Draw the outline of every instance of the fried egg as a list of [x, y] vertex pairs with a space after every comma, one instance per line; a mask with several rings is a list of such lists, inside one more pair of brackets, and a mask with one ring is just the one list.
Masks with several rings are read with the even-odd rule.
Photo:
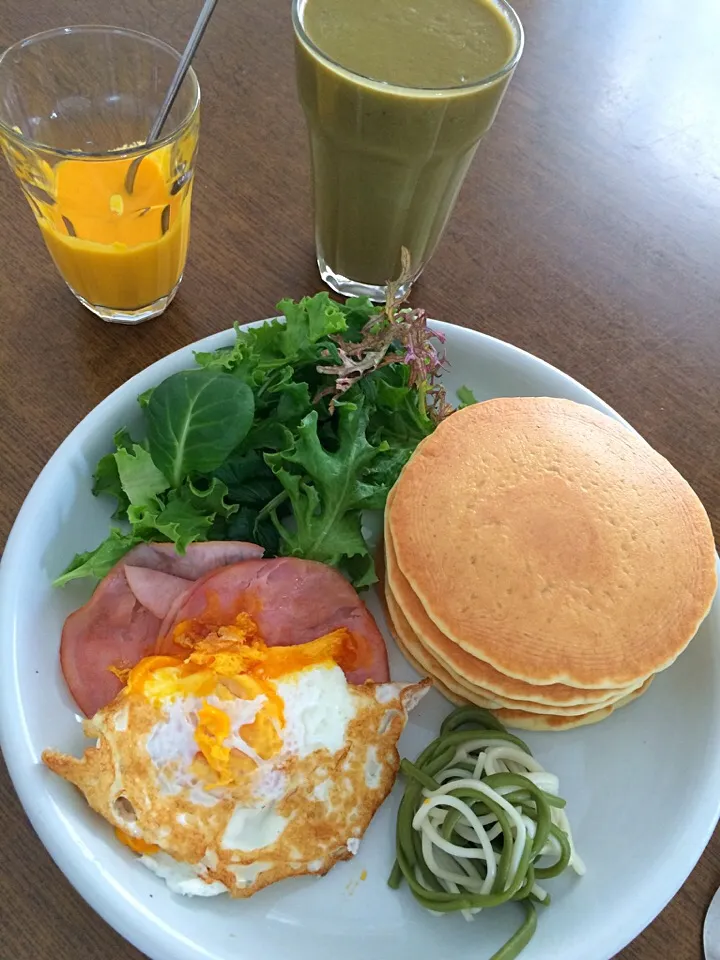
[[427, 689], [428, 682], [349, 685], [342, 668], [354, 655], [352, 635], [345, 627], [309, 643], [284, 647], [266, 647], [249, 615], [242, 613], [234, 624], [200, 637], [187, 625], [187, 657], [150, 656], [141, 661], [126, 675], [124, 688], [116, 699], [84, 724], [86, 735], [97, 741], [80, 759], [48, 749], [42, 757], [49, 768], [81, 790], [90, 806], [113, 826], [118, 837], [177, 894], [207, 896], [227, 892], [243, 898], [280, 879], [307, 874], [324, 875], [335, 863], [353, 856], [371, 819], [392, 787], [399, 763], [396, 745], [410, 710]]

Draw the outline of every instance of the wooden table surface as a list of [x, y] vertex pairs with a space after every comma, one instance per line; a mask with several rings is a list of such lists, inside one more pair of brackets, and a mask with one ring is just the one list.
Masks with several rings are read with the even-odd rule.
[[[560, 367], [603, 397], [679, 468], [701, 497], [720, 532], [720, 64], [716, 46], [720, 9], [717, 0], [517, 0], [527, 33], [526, 51], [494, 128], [476, 159], [444, 241], [413, 295], [435, 317], [473, 327], [514, 343]], [[197, 59], [204, 106], [189, 263], [180, 294], [166, 315], [138, 328], [107, 325], [79, 307], [51, 267], [30, 211], [6, 168], [0, 170], [2, 319], [0, 325], [0, 546], [34, 478], [62, 439], [100, 400], [137, 371], [178, 347], [232, 324], [270, 315], [278, 298], [314, 292], [321, 285], [314, 265], [305, 130], [294, 92], [289, 0], [221, 1]], [[141, 957], [86, 906], [51, 861], [27, 823], [4, 769], [0, 777], [0, 956], [6, 960], [137, 960]], [[0, 47], [39, 30], [74, 22], [107, 22], [136, 27], [182, 46], [201, 2], [188, 0], [2, 0]], [[623, 960], [700, 960], [702, 916], [720, 879], [720, 838], [716, 836], [684, 888], [648, 930], [619, 955]]]

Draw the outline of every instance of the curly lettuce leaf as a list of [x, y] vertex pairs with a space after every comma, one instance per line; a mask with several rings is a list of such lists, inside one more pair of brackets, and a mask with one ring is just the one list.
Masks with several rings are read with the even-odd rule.
[[174, 542], [179, 553], [184, 553], [190, 543], [208, 539], [208, 534], [217, 522], [224, 524], [238, 512], [238, 506], [227, 500], [228, 488], [219, 478], [213, 478], [205, 484], [190, 482], [179, 491], [149, 496], [147, 500], [128, 504], [127, 516], [130, 526], [130, 532], [112, 527], [109, 537], [94, 550], [77, 555], [61, 576], [56, 579], [55, 585], [62, 585], [73, 579], [85, 577], [103, 578], [132, 546], [145, 542]]
[[409, 370], [400, 364], [394, 364], [376, 371], [358, 383], [348, 396], [351, 400], [357, 391], [365, 397], [372, 411], [370, 419], [370, 436], [376, 443], [383, 439], [393, 446], [414, 449], [420, 441], [433, 432], [435, 425], [429, 415], [425, 399], [419, 391], [409, 385]]
[[165, 503], [160, 499], [141, 505], [131, 505], [127, 512], [134, 536], [145, 542], [162, 541], [170, 541], [176, 545], [178, 553], [183, 554], [191, 542], [208, 540], [208, 535], [217, 515], [211, 511], [204, 511], [193, 504], [187, 487], [180, 492], [171, 491]]
[[309, 386], [307, 382], [297, 382], [293, 380], [294, 371], [292, 367], [286, 367], [275, 374], [273, 383], [269, 385], [266, 392], [270, 400], [274, 405], [274, 419], [280, 423], [289, 424], [298, 423], [312, 408]]
[[360, 339], [363, 329], [371, 318], [377, 315], [378, 311], [378, 307], [367, 296], [348, 298], [342, 306], [345, 316], [349, 335], [348, 340], [355, 340]]
[[139, 444], [133, 444], [130, 449], [122, 448], [118, 449], [113, 456], [116, 464], [118, 476], [123, 492], [131, 505], [143, 504], [148, 502], [167, 490], [170, 486], [165, 476], [156, 466], [149, 452]]
[[[123, 489], [119, 474], [115, 453], [109, 453], [100, 459], [93, 475], [92, 493], [96, 496], [104, 494], [116, 498], [116, 508], [113, 514], [113, 519], [124, 519], [129, 502], [127, 495]], [[131, 450], [134, 443], [127, 429], [123, 428], [115, 433], [113, 441], [117, 451], [124, 450]]]
[[[96, 550], [78, 556], [58, 582], [83, 576], [103, 576], [135, 542], [173, 541], [181, 553], [196, 539], [251, 539], [265, 546], [268, 555], [280, 553], [307, 557], [338, 566], [359, 588], [375, 581], [373, 561], [362, 530], [363, 511], [383, 508], [388, 492], [418, 443], [436, 427], [434, 383], [413, 381], [408, 357], [420, 357], [414, 340], [399, 344], [382, 328], [391, 322], [368, 298], [351, 298], [340, 304], [324, 292], [298, 301], [280, 301], [285, 322], [271, 321], [250, 329], [237, 326], [235, 344], [210, 353], [196, 353], [197, 368], [173, 375], [138, 397], [147, 437], [136, 443], [126, 429], [115, 434], [115, 451], [99, 460], [94, 477], [93, 493], [113, 496], [116, 502], [114, 518], [129, 521], [128, 533], [115, 528]], [[383, 340], [382, 364], [371, 365], [358, 382], [349, 382], [338, 396], [336, 368], [372, 348], [373, 338]], [[425, 330], [420, 311], [398, 317], [411, 332]]]
[[182, 491], [182, 495], [186, 501], [200, 513], [209, 514], [214, 518], [221, 517], [227, 519], [237, 512], [239, 505], [228, 500], [229, 492], [228, 485], [218, 477], [214, 476], [210, 478], [198, 478], [194, 481], [189, 479], [186, 486]]
[[369, 469], [389, 448], [385, 441], [374, 447], [365, 436], [369, 418], [366, 406], [348, 403], [340, 406], [336, 450], [325, 449], [318, 435], [318, 415], [315, 410], [300, 423], [295, 443], [291, 449], [273, 454], [266, 454], [265, 458], [286, 492], [292, 509], [293, 527], [281, 523], [273, 510], [276, 529], [281, 537], [281, 553], [321, 561], [347, 570], [350, 558], [366, 558], [361, 576], [363, 584], [373, 581], [372, 558], [362, 530], [362, 510], [382, 509], [390, 487], [369, 475]]
[[317, 353], [311, 348], [320, 340], [348, 329], [345, 314], [340, 304], [330, 299], [328, 293], [321, 293], [311, 297], [305, 297], [297, 302], [290, 299], [282, 299], [277, 306], [286, 319], [278, 338], [280, 348], [287, 359], [295, 361], [310, 353], [313, 358]]
[[353, 318], [353, 329], [362, 310], [358, 305], [351, 308], [332, 300], [325, 291], [310, 297], [305, 297], [297, 302], [287, 299], [281, 300], [276, 307], [285, 317], [285, 323], [273, 320], [254, 327], [235, 326], [236, 340], [235, 345], [212, 352], [197, 352], [194, 357], [199, 366], [206, 369], [233, 373], [257, 386], [263, 382], [268, 372], [289, 365], [293, 367], [302, 362], [309, 363], [315, 362], [320, 352], [317, 345], [331, 336], [349, 330], [347, 317]]
[[168, 502], [158, 514], [155, 520], [155, 526], [159, 533], [175, 544], [178, 552], [183, 554], [191, 542], [208, 540], [208, 533], [212, 526], [216, 514], [201, 512], [190, 500], [183, 490], [183, 494], [171, 493]]
[[63, 573], [53, 581], [53, 586], [63, 586], [72, 580], [88, 577], [100, 579], [105, 576], [116, 563], [133, 547], [144, 539], [132, 533], [123, 532], [120, 528], [112, 527], [108, 537], [97, 547], [93, 550], [77, 554]]

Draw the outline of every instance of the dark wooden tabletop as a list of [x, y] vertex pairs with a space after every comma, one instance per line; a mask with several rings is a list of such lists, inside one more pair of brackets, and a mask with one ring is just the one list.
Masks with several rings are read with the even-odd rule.
[[[492, 132], [481, 148], [444, 240], [413, 295], [435, 317], [473, 327], [514, 343], [560, 367], [603, 397], [679, 468], [701, 497], [720, 532], [720, 62], [717, 52], [720, 10], [717, 0], [516, 0], [527, 31], [527, 49]], [[303, 120], [295, 99], [289, 0], [221, 1], [196, 60], [204, 104], [189, 263], [180, 293], [166, 315], [136, 329], [105, 324], [76, 303], [52, 268], [29, 209], [7, 169], [0, 170], [0, 292], [0, 546], [35, 476], [62, 439], [98, 402], [134, 373], [176, 348], [232, 324], [271, 315], [278, 298], [314, 292], [320, 285], [313, 258], [308, 161]], [[139, 960], [140, 956], [89, 909], [56, 868], [27, 823], [4, 769], [0, 775], [0, 957], [6, 960]], [[132, 26], [182, 46], [201, 0], [2, 0], [0, 47], [40, 30], [69, 23], [98, 22]], [[716, 836], [684, 888], [649, 929], [619, 955], [624, 960], [700, 960], [702, 917], [720, 878], [720, 837]]]

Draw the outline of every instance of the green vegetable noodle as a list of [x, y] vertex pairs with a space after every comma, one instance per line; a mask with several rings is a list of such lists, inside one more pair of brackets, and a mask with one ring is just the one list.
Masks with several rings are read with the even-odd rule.
[[542, 768], [523, 741], [507, 732], [501, 723], [488, 712], [476, 707], [459, 707], [444, 720], [440, 734], [413, 763], [404, 759], [400, 767], [408, 782], [397, 816], [396, 860], [388, 884], [396, 890], [405, 879], [416, 900], [427, 909], [440, 913], [459, 911], [470, 921], [480, 910], [511, 902], [521, 902], [525, 915], [517, 931], [490, 960], [514, 960], [529, 942], [537, 926], [536, 903], [548, 907], [551, 896], [539, 881], [557, 876], [569, 867], [581, 876], [586, 870], [574, 847], [557, 777]]
[[[377, 308], [366, 298], [351, 298], [342, 304], [321, 293], [298, 301], [284, 300], [277, 304], [285, 319], [250, 328], [236, 327], [235, 345], [196, 355], [197, 368], [176, 373], [138, 398], [144, 422], [144, 435], [135, 438], [124, 428], [114, 435], [114, 450], [100, 459], [94, 475], [93, 494], [115, 498], [114, 525], [101, 545], [75, 557], [55, 585], [84, 577], [101, 578], [137, 543], [157, 541], [174, 543], [181, 554], [191, 542], [209, 540], [251, 540], [265, 547], [266, 555], [291, 555], [336, 565], [359, 589], [376, 581], [372, 556], [363, 531], [363, 511], [383, 509], [388, 493], [417, 444], [452, 410], [439, 383], [444, 361], [436, 345], [443, 339], [427, 325], [424, 310], [397, 305]], [[462, 403], [472, 402], [472, 394], [463, 388]]]

